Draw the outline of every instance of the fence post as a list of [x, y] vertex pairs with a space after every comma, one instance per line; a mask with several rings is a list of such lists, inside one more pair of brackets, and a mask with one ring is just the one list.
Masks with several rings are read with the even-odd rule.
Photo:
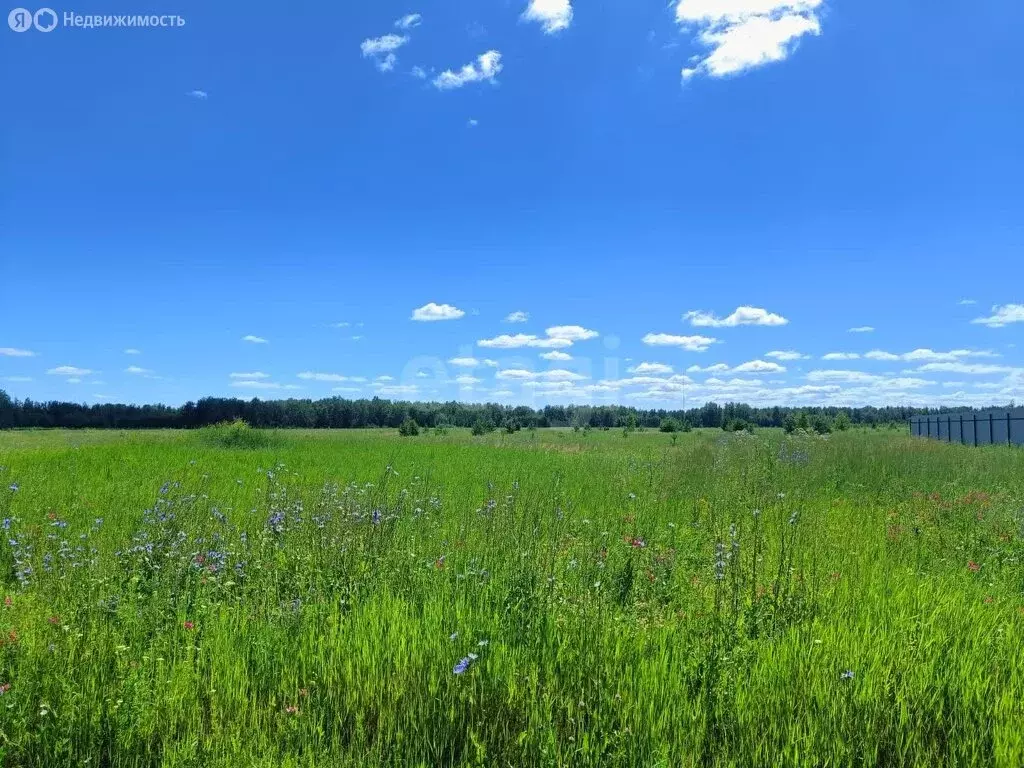
[[994, 427], [993, 422], [994, 414], [990, 411], [989, 415], [989, 419], [990, 435], [988, 443], [990, 445], [994, 445]]
[[927, 417], [927, 437], [930, 438], [931, 436], [931, 427], [930, 416]]
[[960, 444], [964, 444], [963, 426], [963, 422], [962, 411], [959, 420], [959, 432]]
[[947, 415], [947, 443], [951, 443], [951, 415]]
[[1011, 413], [1007, 412], [1006, 420], [1007, 428], [1007, 444], [1012, 447], [1011, 434]]
[[973, 437], [974, 447], [978, 447], [977, 424], [977, 413], [973, 411], [972, 415], [973, 419]]

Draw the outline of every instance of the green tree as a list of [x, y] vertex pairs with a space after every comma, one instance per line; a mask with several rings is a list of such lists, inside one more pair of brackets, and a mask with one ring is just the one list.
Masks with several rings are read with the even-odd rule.
[[399, 434], [404, 437], [415, 436], [419, 435], [420, 429], [418, 424], [415, 419], [410, 418], [406, 418], [399, 427]]

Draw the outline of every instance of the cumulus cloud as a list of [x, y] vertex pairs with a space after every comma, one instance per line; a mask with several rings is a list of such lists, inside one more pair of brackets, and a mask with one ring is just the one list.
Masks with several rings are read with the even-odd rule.
[[543, 359], [550, 361], [569, 361], [573, 359], [572, 356], [562, 351], [555, 350], [549, 352], [543, 353], [539, 356]]
[[185, 94], [188, 96], [198, 100], [208, 100], [208, 94], [206, 91], [199, 89], [195, 89]]
[[529, 313], [524, 311], [515, 311], [506, 316], [505, 322], [512, 323], [526, 323], [529, 319]]
[[465, 313], [464, 311], [448, 304], [439, 304], [431, 302], [414, 310], [410, 318], [415, 321], [426, 322], [456, 320], [464, 317]]
[[269, 343], [267, 339], [258, 336], [252, 335], [247, 335], [242, 338], [243, 342], [258, 344], [265, 344]]
[[81, 377], [89, 375], [93, 373], [92, 369], [87, 369], [67, 365], [63, 366], [60, 366], [47, 370], [47, 374], [64, 376]]
[[940, 352], [925, 348], [920, 348], [910, 352], [899, 354], [895, 354], [881, 350], [873, 350], [865, 354], [865, 358], [878, 361], [915, 361], [919, 362], [928, 361], [940, 362], [945, 361], [954, 361], [966, 358], [989, 358], [998, 357], [999, 355], [988, 350], [980, 350], [958, 349], [945, 352]]
[[465, 374], [456, 377], [454, 381], [461, 386], [470, 386], [481, 383], [481, 379]]
[[533, 381], [546, 381], [550, 382], [554, 381], [569, 382], [586, 380], [586, 376], [565, 370], [558, 369], [554, 370], [540, 372], [536, 372], [523, 369], [506, 369], [498, 371], [495, 375], [497, 379], [504, 380]]
[[783, 61], [794, 51], [799, 39], [807, 35], [818, 35], [822, 31], [818, 13], [824, 0], [678, 0], [676, 7], [676, 20], [683, 28], [696, 32], [696, 41], [709, 51], [705, 56], [695, 56], [682, 72], [684, 82], [700, 74], [712, 77], [722, 77], [740, 73], [772, 62]]
[[718, 339], [699, 335], [683, 336], [660, 333], [649, 333], [643, 337], [642, 342], [649, 346], [672, 346], [679, 347], [687, 351], [698, 352], [706, 351], [713, 344], [720, 343]]
[[8, 347], [0, 347], [0, 356], [15, 357], [32, 357], [37, 356], [35, 352], [23, 349]]
[[992, 307], [992, 315], [987, 317], [980, 317], [970, 321], [974, 324], [981, 324], [993, 328], [1000, 328], [1013, 323], [1020, 323], [1024, 322], [1024, 304], [1007, 304], [1005, 305], [997, 305]]
[[780, 315], [769, 312], [763, 308], [740, 306], [732, 314], [724, 318], [719, 318], [712, 313], [698, 310], [687, 312], [683, 317], [684, 321], [689, 321], [693, 327], [709, 327], [718, 328], [750, 325], [761, 326], [780, 326], [788, 324], [788, 320]]
[[630, 373], [639, 374], [669, 374], [673, 373], [673, 369], [670, 365], [659, 363], [643, 362], [629, 370]]
[[541, 348], [563, 348], [572, 346], [572, 340], [564, 338], [543, 338], [527, 334], [503, 334], [494, 338], [478, 340], [477, 345], [484, 348], [512, 349], [528, 347]]
[[448, 90], [460, 88], [470, 83], [488, 81], [493, 83], [496, 77], [503, 69], [501, 53], [495, 50], [490, 50], [481, 55], [473, 62], [464, 66], [458, 71], [446, 70], [436, 77], [433, 82], [434, 86], [440, 90]]
[[598, 332], [575, 325], [569, 325], [567, 326], [557, 326], [546, 329], [547, 335], [552, 338], [566, 339], [573, 342], [589, 340], [599, 336]]
[[371, 38], [364, 40], [361, 44], [361, 52], [364, 57], [371, 57], [394, 52], [409, 42], [410, 37], [393, 34], [387, 34], [377, 38]]
[[835, 352], [831, 352], [822, 356], [822, 360], [838, 361], [845, 360], [855, 360], [860, 358], [859, 353]]
[[472, 357], [457, 357], [449, 360], [449, 364], [458, 367], [474, 368], [480, 365], [480, 361]]
[[935, 362], [925, 364], [917, 368], [916, 372], [944, 372], [974, 375], [986, 375], [1002, 373], [1013, 373], [1022, 370], [1007, 366], [987, 364], [975, 364], [959, 362]]
[[791, 361], [803, 359], [808, 359], [809, 355], [804, 355], [799, 352], [790, 350], [788, 351], [773, 351], [769, 352], [764, 356], [766, 357], [783, 361]]
[[776, 363], [759, 360], [754, 360], [742, 364], [732, 369], [733, 373], [743, 373], [747, 372], [764, 373], [784, 373], [787, 369], [783, 366]]
[[530, 0], [527, 8], [521, 17], [525, 20], [540, 23], [545, 34], [554, 34], [569, 27], [573, 18], [573, 10], [570, 0]]

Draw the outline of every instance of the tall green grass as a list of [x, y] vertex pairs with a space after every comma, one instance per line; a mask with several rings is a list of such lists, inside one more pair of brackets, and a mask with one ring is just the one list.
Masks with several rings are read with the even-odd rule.
[[864, 432], [823, 438], [697, 432], [681, 436], [556, 431], [472, 438], [465, 432], [400, 439], [394, 432], [271, 435], [253, 445], [221, 431], [100, 437], [87, 434], [0, 435], [0, 513], [6, 527], [0, 553], [5, 604], [0, 611], [0, 752], [2, 765], [209, 766], [527, 766], [1019, 766], [1024, 764], [1024, 569], [1024, 453], [998, 448], [971, 449]]

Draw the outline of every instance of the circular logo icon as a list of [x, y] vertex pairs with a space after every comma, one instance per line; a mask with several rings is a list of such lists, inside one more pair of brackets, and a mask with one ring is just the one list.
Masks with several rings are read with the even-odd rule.
[[40, 8], [34, 15], [33, 21], [35, 28], [41, 32], [49, 32], [56, 28], [58, 22], [56, 13], [51, 8]]
[[8, 24], [11, 29], [16, 32], [23, 32], [32, 27], [33, 15], [31, 11], [23, 8], [16, 8], [11, 10], [8, 16]]

